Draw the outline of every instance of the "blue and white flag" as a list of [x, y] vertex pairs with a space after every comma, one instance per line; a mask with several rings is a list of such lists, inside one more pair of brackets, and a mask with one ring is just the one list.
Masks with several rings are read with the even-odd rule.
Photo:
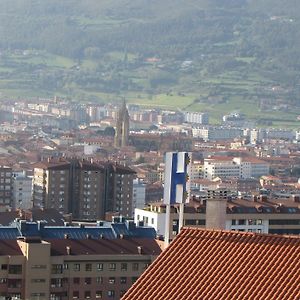
[[164, 194], [164, 204], [185, 203], [189, 203], [190, 189], [190, 183], [189, 176], [190, 172], [191, 154], [187, 152], [166, 152], [165, 169]]

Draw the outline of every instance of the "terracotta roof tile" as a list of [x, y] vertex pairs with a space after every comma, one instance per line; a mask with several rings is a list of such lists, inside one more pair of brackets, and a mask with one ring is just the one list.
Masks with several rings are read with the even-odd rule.
[[177, 299], [194, 300], [226, 300], [242, 299], [287, 300], [293, 300], [300, 299], [300, 238], [237, 232], [205, 230], [196, 228], [184, 228], [179, 235], [145, 272], [123, 297], [122, 300], [146, 300], [162, 299], [173, 300]]

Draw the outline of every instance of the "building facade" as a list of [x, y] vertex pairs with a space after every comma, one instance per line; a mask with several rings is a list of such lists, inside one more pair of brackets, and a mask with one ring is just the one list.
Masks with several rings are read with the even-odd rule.
[[0, 203], [1, 205], [5, 205], [11, 207], [13, 206], [12, 189], [12, 170], [10, 167], [2, 166], [0, 168]]
[[154, 240], [140, 239], [96, 240], [91, 239], [79, 240], [62, 239], [58, 240], [41, 240], [34, 238], [21, 238], [17, 240], [0, 240], [1, 249], [0, 260], [0, 274], [1, 278], [0, 287], [0, 299], [46, 300], [89, 299], [120, 299], [141, 274], [152, 262], [160, 252], [160, 248]]
[[72, 213], [74, 219], [85, 219], [89, 220], [104, 219], [106, 212], [116, 212], [127, 217], [131, 217], [133, 212], [132, 207], [132, 199], [133, 177], [135, 173], [129, 168], [112, 163], [107, 163], [103, 164], [94, 162], [79, 160], [51, 160], [43, 162], [37, 163], [34, 168], [33, 187], [33, 206], [43, 208], [52, 208], [56, 209], [62, 213]]

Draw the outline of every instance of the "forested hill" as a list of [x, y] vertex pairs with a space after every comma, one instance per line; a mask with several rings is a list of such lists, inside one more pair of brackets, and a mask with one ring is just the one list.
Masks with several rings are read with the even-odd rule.
[[[211, 92], [212, 88], [217, 95], [219, 75], [225, 80], [232, 76], [246, 80], [250, 78], [256, 87], [265, 80], [275, 85], [285, 86], [289, 91], [299, 89], [300, 69], [300, 0], [107, 0], [1, 0], [0, 21], [0, 50], [2, 55], [14, 49], [43, 51], [48, 54], [63, 56], [79, 63], [87, 59], [97, 67], [92, 73], [91, 68], [77, 78], [64, 73], [55, 73], [52, 69], [46, 75], [38, 71], [34, 78], [35, 87], [41, 89], [66, 91], [68, 87], [77, 85], [82, 90], [93, 90], [96, 85], [100, 91], [133, 90], [143, 90], [158, 93], [157, 86], [169, 87], [180, 84], [180, 90], [196, 92], [200, 87], [191, 80], [205, 85], [206, 91]], [[161, 67], [152, 72], [143, 72], [137, 64], [151, 57], [159, 59]], [[2, 63], [3, 70], [17, 66], [16, 60]], [[28, 64], [32, 74], [36, 71], [36, 61], [32, 60]], [[192, 62], [192, 67], [186, 63], [181, 69], [182, 73], [175, 72], [179, 63]], [[293, 102], [298, 92], [288, 96]], [[24, 89], [28, 81], [22, 80], [21, 84]], [[96, 71], [104, 76], [100, 81]], [[106, 76], [110, 70], [110, 77]], [[133, 77], [133, 70], [137, 75]], [[111, 55], [109, 60], [106, 55]]]
[[106, 52], [124, 50], [146, 56], [155, 55], [162, 57], [187, 58], [196, 59], [206, 54], [218, 53], [225, 49], [219, 49], [220, 44], [227, 43], [227, 51], [234, 56], [238, 55], [257, 56], [264, 62], [269, 63], [268, 59], [276, 60], [290, 68], [299, 68], [300, 63], [299, 59], [300, 29], [299, 23], [300, 11], [300, 1], [294, 0], [190, 0], [100, 0], [67, 0], [63, 1], [59, 0], [1, 0], [0, 33], [0, 48], [13, 48], [28, 49], [32, 48], [45, 49], [50, 52], [74, 58], [80, 58], [90, 54], [100, 56]]

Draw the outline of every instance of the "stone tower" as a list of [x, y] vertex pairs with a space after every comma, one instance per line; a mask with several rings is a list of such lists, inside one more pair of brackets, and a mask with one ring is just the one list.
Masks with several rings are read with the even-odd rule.
[[118, 113], [116, 127], [114, 144], [116, 148], [120, 148], [128, 145], [129, 131], [129, 114], [127, 109], [125, 99]]

